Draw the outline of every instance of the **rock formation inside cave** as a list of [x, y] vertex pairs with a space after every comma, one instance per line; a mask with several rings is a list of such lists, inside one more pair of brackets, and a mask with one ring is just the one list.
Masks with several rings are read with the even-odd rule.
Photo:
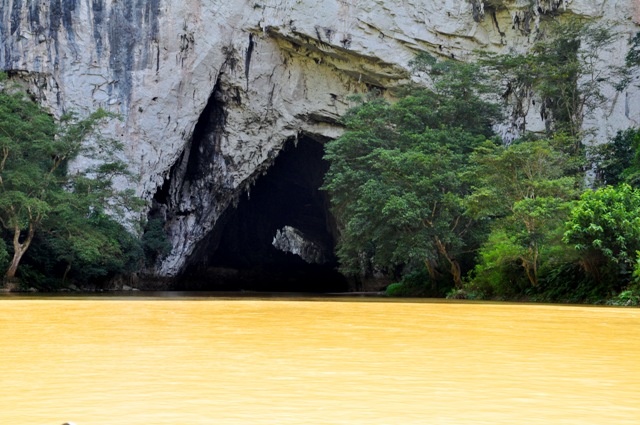
[[336, 271], [337, 262], [333, 252], [336, 233], [329, 207], [327, 194], [319, 189], [328, 165], [323, 159], [323, 145], [309, 137], [304, 136], [296, 140], [289, 140], [266, 174], [258, 178], [250, 190], [243, 194], [236, 206], [230, 206], [222, 215], [209, 235], [202, 241], [189, 260], [179, 285], [183, 289], [216, 290], [241, 290], [315, 292], [331, 292], [348, 290], [346, 279]]

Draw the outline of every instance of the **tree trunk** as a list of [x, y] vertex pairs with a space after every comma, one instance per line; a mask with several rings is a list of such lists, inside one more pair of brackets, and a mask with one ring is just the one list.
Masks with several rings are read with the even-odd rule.
[[529, 251], [532, 256], [532, 261], [528, 261], [524, 256], [521, 256], [522, 265], [531, 284], [535, 287], [539, 284], [537, 273], [539, 252], [537, 244], [535, 244], [529, 248]]
[[462, 289], [461, 270], [459, 263], [454, 258], [450, 256], [445, 246], [439, 238], [440, 237], [436, 237], [435, 239], [439, 252], [446, 258], [450, 265], [450, 272], [454, 281], [454, 285], [456, 289]]
[[522, 265], [524, 269], [528, 279], [532, 286], [537, 286], [538, 282], [537, 278], [537, 274], [535, 270], [531, 265], [530, 262], [525, 259], [526, 258], [521, 257], [522, 263]]
[[70, 272], [71, 268], [71, 264], [68, 264], [65, 270], [62, 278], [62, 282], [65, 283], [67, 279], [68, 273]]
[[462, 289], [461, 270], [459, 263], [454, 259], [449, 257], [450, 256], [446, 256], [448, 263], [449, 261], [450, 267], [450, 272], [452, 275], [454, 283], [454, 287], [457, 289]]
[[424, 262], [425, 266], [427, 269], [429, 276], [433, 283], [434, 282], [435, 282], [437, 278], [435, 268], [432, 261], [425, 258]]
[[431, 283], [432, 290], [433, 289], [436, 293], [438, 290], [438, 276], [436, 271], [434, 262], [430, 260], [426, 259], [424, 261], [425, 266], [427, 269]]
[[23, 254], [23, 252], [19, 252], [17, 250], [14, 254], [12, 261], [5, 275], [6, 280], [11, 280], [15, 278], [15, 274], [16, 274], [19, 263]]
[[20, 228], [16, 225], [14, 229], [13, 245], [14, 253], [11, 263], [4, 277], [9, 281], [14, 279], [20, 262], [24, 254], [29, 247], [34, 235], [35, 231], [33, 224], [30, 223], [26, 239], [22, 242], [20, 242], [20, 238], [21, 232]]

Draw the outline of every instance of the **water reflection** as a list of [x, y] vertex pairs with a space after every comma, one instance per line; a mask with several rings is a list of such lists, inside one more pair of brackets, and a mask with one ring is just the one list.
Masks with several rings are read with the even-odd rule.
[[219, 298], [198, 297], [172, 298], [157, 294], [136, 294], [136, 299], [117, 297], [0, 299], [0, 424], [57, 425], [69, 420], [79, 425], [226, 424], [637, 424], [640, 412], [640, 310], [595, 307], [434, 302], [406, 302], [364, 298], [324, 298], [292, 299], [279, 294], [268, 299], [229, 294]]

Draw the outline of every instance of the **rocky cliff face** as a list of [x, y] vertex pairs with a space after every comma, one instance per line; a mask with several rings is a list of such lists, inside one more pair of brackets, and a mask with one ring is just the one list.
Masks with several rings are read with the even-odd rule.
[[[318, 144], [341, 134], [337, 120], [349, 106], [348, 96], [375, 88], [384, 90], [410, 80], [407, 64], [417, 52], [427, 51], [442, 57], [470, 60], [475, 49], [498, 51], [527, 49], [548, 16], [575, 14], [611, 23], [621, 34], [621, 39], [600, 57], [608, 64], [621, 64], [627, 49], [626, 39], [637, 31], [640, 8], [634, 0], [213, 0], [2, 0], [0, 27], [0, 68], [27, 82], [31, 91], [57, 114], [67, 110], [87, 111], [100, 107], [122, 114], [122, 120], [110, 123], [103, 131], [125, 142], [127, 160], [136, 180], [119, 183], [131, 187], [148, 202], [149, 214], [163, 216], [174, 250], [151, 271], [158, 276], [178, 276], [194, 259], [195, 254], [217, 249], [222, 225], [220, 221], [249, 190], [254, 182], [269, 170], [285, 144], [303, 140]], [[610, 90], [609, 100], [584, 124], [597, 128], [600, 139], [640, 122], [640, 103], [636, 87], [620, 93]], [[544, 126], [532, 102], [525, 112], [530, 129]], [[504, 123], [505, 135], [514, 129], [510, 123]]]

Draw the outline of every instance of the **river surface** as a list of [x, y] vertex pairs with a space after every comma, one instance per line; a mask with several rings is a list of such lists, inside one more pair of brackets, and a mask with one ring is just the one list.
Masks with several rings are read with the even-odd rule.
[[569, 424], [640, 424], [640, 309], [547, 305], [528, 305], [344, 298], [270, 299], [246, 298], [56, 298], [0, 297], [0, 425], [59, 425], [69, 420], [81, 425], [360, 424], [364, 425]]

